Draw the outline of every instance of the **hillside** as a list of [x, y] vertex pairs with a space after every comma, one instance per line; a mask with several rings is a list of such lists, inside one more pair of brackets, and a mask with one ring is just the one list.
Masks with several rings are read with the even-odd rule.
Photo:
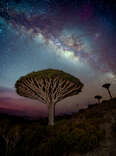
[[116, 156], [116, 103], [116, 99], [113, 99], [109, 101], [104, 101], [99, 105], [89, 105], [88, 109], [82, 110], [69, 116], [67, 115], [60, 117], [56, 117], [56, 122], [54, 127], [47, 126], [47, 119], [41, 119], [37, 121], [31, 121], [24, 119], [15, 117], [11, 117], [7, 115], [0, 115], [0, 156], [5, 155], [6, 151], [8, 156], [19, 156], [17, 155], [26, 156], [82, 156], [80, 155], [87, 156]]

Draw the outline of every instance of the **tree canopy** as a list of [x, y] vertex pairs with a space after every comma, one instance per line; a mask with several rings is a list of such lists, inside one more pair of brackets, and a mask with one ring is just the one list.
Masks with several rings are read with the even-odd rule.
[[[28, 97], [33, 99], [37, 99], [41, 98], [40, 101], [44, 102], [42, 103], [47, 103], [47, 101], [41, 96], [42, 92], [43, 94], [46, 92], [51, 94], [55, 94], [59, 87], [63, 89], [60, 89], [60, 93], [57, 93], [57, 95], [62, 93], [62, 98], [66, 98], [64, 97], [75, 95], [80, 92], [83, 86], [83, 85], [78, 78], [75, 77], [68, 73], [65, 73], [64, 71], [53, 69], [47, 69], [45, 70], [39, 71], [30, 73], [24, 76], [23, 76], [18, 80], [17, 81], [15, 85], [17, 93], [22, 96]], [[67, 89], [68, 92], [66, 92], [66, 87]], [[72, 91], [71, 93], [71, 88], [73, 89]], [[64, 94], [65, 92], [65, 96], [63, 96]], [[41, 92], [38, 91], [41, 90]], [[48, 84], [49, 82], [49, 86]]]
[[22, 96], [27, 97], [41, 101], [43, 103], [47, 104], [49, 109], [49, 117], [52, 118], [50, 121], [53, 120], [55, 105], [58, 102], [67, 97], [72, 96], [77, 94], [82, 91], [81, 90], [83, 86], [82, 82], [77, 78], [68, 73], [65, 73], [64, 71], [53, 69], [48, 69], [40, 71], [30, 73], [22, 77], [18, 80], [17, 81], [15, 85], [17, 93]]

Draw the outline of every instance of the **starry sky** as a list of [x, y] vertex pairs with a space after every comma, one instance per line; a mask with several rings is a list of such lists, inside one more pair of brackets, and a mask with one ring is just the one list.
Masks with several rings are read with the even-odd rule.
[[116, 15], [116, 4], [115, 0], [110, 0], [106, 2], [106, 0], [41, 0], [1, 0], [0, 3], [0, 110], [19, 115], [36, 117], [41, 116], [47, 116], [47, 106], [35, 100], [32, 100], [18, 96], [15, 91], [14, 84], [18, 78], [30, 72], [50, 68], [59, 69], [69, 73], [79, 78], [84, 84], [83, 90], [79, 95], [67, 98], [56, 105], [56, 114], [69, 112], [73, 112], [88, 105], [96, 102], [94, 96], [98, 94], [102, 96], [104, 100], [109, 98], [105, 89], [101, 87], [104, 83], [111, 83], [111, 91], [114, 98], [116, 95], [116, 28], [116, 21], [115, 19]]

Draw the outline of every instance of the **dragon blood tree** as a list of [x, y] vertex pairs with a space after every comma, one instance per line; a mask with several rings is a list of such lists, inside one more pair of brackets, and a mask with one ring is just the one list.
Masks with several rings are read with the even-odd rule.
[[101, 86], [106, 89], [107, 89], [107, 90], [109, 94], [111, 100], [112, 98], [112, 94], [111, 96], [110, 88], [111, 84], [109, 83], [105, 83], [105, 84]]
[[100, 104], [100, 100], [102, 99], [102, 96], [98, 95], [97, 94], [94, 98], [98, 100], [98, 104]]
[[54, 125], [55, 108], [55, 104], [65, 98], [71, 96], [78, 94], [81, 90], [83, 86], [79, 79], [69, 74], [59, 70], [51, 69], [48, 69], [40, 71], [34, 72], [33, 72], [22, 77], [18, 80], [17, 81], [15, 85], [16, 89], [16, 92], [21, 96], [27, 97], [29, 98], [38, 100], [45, 104], [49, 105], [48, 106], [49, 125]]

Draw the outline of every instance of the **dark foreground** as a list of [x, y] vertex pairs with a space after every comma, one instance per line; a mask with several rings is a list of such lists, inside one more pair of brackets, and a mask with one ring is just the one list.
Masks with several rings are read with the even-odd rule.
[[81, 110], [77, 113], [70, 115], [71, 116], [66, 115], [56, 118], [56, 123], [54, 127], [47, 126], [47, 119], [41, 119], [37, 121], [33, 121], [25, 120], [21, 118], [12, 117], [5, 115], [0, 115], [0, 156], [7, 156], [5, 155], [12, 156], [82, 156], [80, 155], [87, 156], [116, 156], [116, 103], [116, 99], [111, 100], [102, 102], [100, 105], [91, 105], [85, 110]]

